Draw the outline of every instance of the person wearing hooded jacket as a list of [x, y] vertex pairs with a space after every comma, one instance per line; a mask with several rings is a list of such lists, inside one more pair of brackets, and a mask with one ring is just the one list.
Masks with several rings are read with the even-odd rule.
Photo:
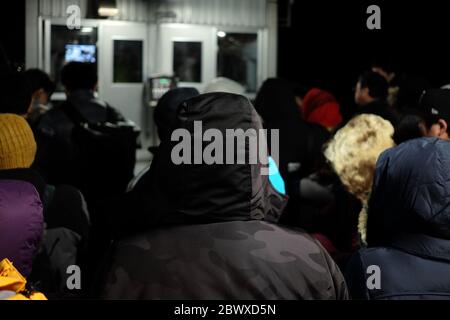
[[[146, 228], [142, 233], [123, 239], [115, 244], [101, 296], [107, 299], [348, 299], [346, 286], [339, 269], [319, 243], [304, 232], [285, 229], [275, 224], [288, 199], [273, 189], [267, 176], [262, 174], [263, 165], [259, 162], [239, 164], [174, 164], [171, 157], [176, 141], [164, 140], [151, 166], [152, 176], [149, 195], [153, 209], [140, 224]], [[203, 132], [209, 129], [217, 129], [225, 136], [226, 129], [258, 130], [262, 129], [260, 118], [247, 98], [229, 93], [208, 93], [186, 100], [180, 107], [177, 117], [176, 128], [186, 128], [192, 141], [195, 121], [202, 121]], [[246, 156], [249, 150], [247, 141], [244, 147]]]
[[[148, 197], [152, 176], [152, 172], [149, 165], [131, 181], [128, 187], [127, 193], [115, 199], [109, 199], [103, 205], [103, 211], [106, 215], [113, 238], [117, 238], [134, 231], [138, 228], [140, 216], [147, 214], [152, 210], [150, 203], [151, 201]], [[172, 131], [176, 124], [177, 114], [177, 109], [182, 102], [199, 94], [197, 89], [189, 87], [183, 87], [170, 90], [160, 98], [154, 111], [154, 120], [157, 127], [157, 132], [161, 142], [171, 139]], [[160, 146], [148, 148], [155, 158], [161, 147]], [[128, 210], [130, 213], [125, 221], [123, 221], [123, 211]]]
[[[415, 299], [450, 299], [450, 204], [448, 194], [450, 186], [449, 166], [450, 162], [450, 142], [435, 138], [420, 138], [405, 142], [381, 154], [377, 162], [371, 198], [369, 204], [367, 227], [367, 248], [362, 249], [353, 256], [346, 271], [346, 277], [353, 299], [377, 299], [392, 300]], [[378, 275], [367, 271], [370, 266], [377, 266], [379, 271]], [[370, 289], [366, 283], [371, 283]]]

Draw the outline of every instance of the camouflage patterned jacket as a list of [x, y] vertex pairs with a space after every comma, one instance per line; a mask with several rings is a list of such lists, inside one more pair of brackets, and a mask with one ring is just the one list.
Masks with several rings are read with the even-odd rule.
[[[272, 188], [267, 175], [261, 175], [263, 164], [228, 164], [224, 165], [188, 164], [174, 165], [170, 157], [174, 142], [164, 141], [152, 164], [148, 195], [153, 211], [142, 221], [150, 230], [122, 240], [115, 244], [105, 282], [102, 289], [102, 297], [108, 299], [348, 299], [348, 293], [343, 277], [337, 266], [318, 242], [303, 232], [285, 229], [275, 224], [288, 199]], [[228, 129], [262, 129], [261, 120], [250, 102], [243, 96], [221, 93], [203, 94], [186, 101], [178, 107], [177, 128], [186, 128], [193, 137], [193, 121], [202, 121], [203, 129], [216, 128], [222, 132]], [[249, 140], [245, 140], [245, 153], [249, 150]]]

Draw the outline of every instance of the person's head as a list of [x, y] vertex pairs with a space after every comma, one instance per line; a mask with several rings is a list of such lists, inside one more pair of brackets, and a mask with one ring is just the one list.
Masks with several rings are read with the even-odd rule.
[[450, 119], [450, 90], [446, 89], [432, 89], [424, 91], [419, 101], [420, 110], [425, 122], [425, 126], [426, 136], [435, 137], [446, 140], [450, 140], [450, 133], [449, 129]]
[[203, 92], [203, 93], [220, 92], [224, 92], [236, 94], [244, 95], [246, 90], [244, 86], [243, 86], [239, 83], [235, 81], [225, 77], [219, 77], [217, 78], [216, 78], [207, 85]]
[[329, 162], [339, 177], [342, 183], [350, 193], [357, 197], [363, 203], [363, 208], [359, 215], [358, 222], [358, 230], [363, 242], [366, 242], [367, 205], [370, 195], [376, 163], [379, 156], [383, 151], [394, 146], [394, 142], [392, 136], [394, 132], [394, 128], [390, 122], [378, 116], [370, 114], [363, 114], [353, 118], [342, 128], [338, 131], [328, 144], [324, 152], [325, 157]]
[[293, 86], [293, 90], [295, 97], [296, 102], [299, 108], [302, 108], [303, 106], [303, 101], [306, 95], [310, 90], [309, 88], [303, 85], [298, 83], [295, 83], [291, 86]]
[[32, 97], [33, 103], [37, 103], [43, 105], [48, 104], [51, 97], [55, 89], [55, 84], [50, 78], [48, 74], [43, 71], [39, 69], [30, 69], [25, 71], [24, 75], [28, 80], [30, 84], [32, 93]]
[[70, 62], [64, 66], [61, 72], [61, 81], [64, 86], [67, 93], [69, 94], [77, 90], [95, 90], [98, 80], [96, 65], [91, 63], [74, 62]]
[[29, 82], [24, 75], [16, 72], [11, 72], [0, 75], [0, 113], [11, 113], [23, 116], [27, 114], [31, 106], [32, 96], [31, 88]]
[[283, 79], [277, 78], [270, 78], [265, 80], [257, 94], [254, 104], [257, 111], [264, 121], [266, 125], [273, 123], [282, 123], [299, 121], [300, 116], [293, 88], [291, 83]]
[[371, 71], [367, 71], [360, 76], [357, 83], [355, 91], [355, 103], [360, 106], [366, 105], [376, 100], [386, 100], [388, 93], [388, 89], [389, 85], [385, 78], [378, 73]]
[[390, 59], [378, 59], [372, 62], [371, 70], [377, 73], [384, 77], [389, 84], [394, 78], [395, 78], [396, 74], [393, 67], [391, 62]]
[[398, 91], [396, 97], [396, 106], [403, 114], [407, 114], [416, 113], [419, 109], [419, 104], [420, 98], [424, 91], [431, 89], [432, 87], [428, 80], [424, 78], [416, 76], [404, 75], [401, 79], [401, 84], [398, 88]]
[[302, 101], [300, 108], [303, 119], [309, 122], [318, 124], [331, 131], [342, 122], [342, 116], [340, 112], [340, 105], [332, 94], [321, 89], [313, 88], [307, 92]]
[[172, 131], [176, 124], [177, 114], [177, 109], [182, 102], [193, 97], [197, 96], [199, 93], [197, 89], [193, 88], [175, 88], [167, 92], [159, 99], [154, 111], [154, 120], [157, 127], [159, 139], [162, 141], [171, 137]]
[[0, 114], [0, 170], [25, 168], [29, 168], [34, 161], [36, 152], [36, 142], [32, 131], [28, 123], [23, 117], [13, 114]]
[[402, 143], [406, 141], [426, 136], [426, 128], [424, 120], [418, 115], [408, 114], [403, 117], [398, 124], [395, 129], [394, 140], [397, 145]]
[[324, 154], [340, 178], [345, 187], [353, 194], [362, 201], [366, 202], [370, 193], [375, 165], [379, 155], [386, 149], [394, 146], [393, 135], [394, 129], [390, 122], [378, 116], [370, 114], [362, 114], [351, 119], [344, 127], [337, 131], [334, 137], [327, 144]]
[[[275, 190], [271, 185], [266, 171], [268, 158], [266, 137], [262, 135], [262, 121], [248, 98], [241, 95], [219, 92], [202, 94], [186, 100], [178, 106], [174, 129], [176, 133], [172, 139], [162, 140], [157, 154], [152, 163], [152, 169], [155, 173], [152, 186], [155, 192], [155, 207], [162, 215], [156, 218], [173, 222], [178, 221], [224, 221], [273, 219], [279, 215], [286, 204], [285, 196]], [[242, 140], [240, 132], [246, 132]]]

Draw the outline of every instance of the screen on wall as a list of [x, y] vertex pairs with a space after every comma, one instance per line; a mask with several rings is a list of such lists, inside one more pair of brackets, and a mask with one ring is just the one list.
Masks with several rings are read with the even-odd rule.
[[96, 61], [96, 46], [94, 45], [69, 44], [65, 46], [65, 63], [74, 61], [77, 62], [95, 63]]

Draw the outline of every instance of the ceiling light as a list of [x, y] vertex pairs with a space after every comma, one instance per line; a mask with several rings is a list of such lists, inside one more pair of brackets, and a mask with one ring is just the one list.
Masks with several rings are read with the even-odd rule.
[[110, 17], [118, 15], [119, 11], [117, 7], [117, 3], [116, 0], [99, 0], [98, 11], [99, 16], [104, 17]]

